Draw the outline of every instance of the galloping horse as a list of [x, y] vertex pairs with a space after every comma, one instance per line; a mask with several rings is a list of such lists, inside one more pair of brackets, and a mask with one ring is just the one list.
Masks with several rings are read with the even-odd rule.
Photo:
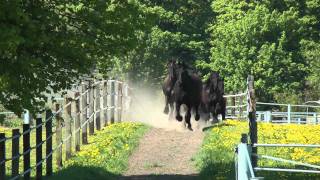
[[176, 70], [177, 68], [177, 64], [176, 60], [172, 60], [168, 62], [167, 66], [168, 70], [168, 74], [164, 81], [163, 86], [162, 84], [162, 89], [165, 96], [165, 104], [164, 113], [167, 114], [169, 113], [169, 106], [167, 105], [170, 105], [170, 113], [169, 118], [171, 118], [173, 111], [174, 108], [173, 103], [174, 99], [173, 98], [173, 89], [175, 84], [177, 80], [177, 74]]
[[209, 78], [205, 82], [203, 86], [202, 96], [201, 109], [206, 113], [211, 113], [211, 114], [215, 123], [218, 119], [217, 118], [218, 114], [222, 114], [222, 120], [226, 119], [225, 118], [226, 104], [224, 97], [223, 98], [224, 92], [224, 82], [217, 72], [212, 72]]
[[195, 111], [195, 120], [197, 121], [200, 119], [199, 108], [201, 101], [202, 82], [199, 76], [190, 70], [184, 63], [180, 63], [179, 65], [178, 63], [177, 74], [177, 79], [173, 90], [174, 100], [176, 107], [176, 118], [178, 121], [182, 121], [182, 117], [180, 113], [180, 108], [183, 103], [187, 106], [187, 111], [185, 115], [185, 122], [187, 123], [188, 129], [192, 130], [191, 125], [190, 118], [191, 120], [191, 110], [194, 109]]

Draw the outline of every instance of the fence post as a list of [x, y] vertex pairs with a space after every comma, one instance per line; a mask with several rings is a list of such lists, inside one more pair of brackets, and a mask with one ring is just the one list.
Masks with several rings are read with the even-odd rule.
[[265, 116], [266, 123], [267, 122], [269, 123], [272, 122], [272, 112], [270, 111], [266, 111]]
[[80, 124], [80, 112], [81, 114], [80, 107], [80, 99], [79, 99], [80, 94], [81, 93], [77, 92], [75, 94], [75, 101], [73, 101], [73, 109], [75, 112], [75, 116], [74, 114], [75, 120], [75, 124], [74, 122], [75, 130], [75, 151], [80, 151], [80, 129], [81, 131]]
[[[254, 78], [251, 74], [250, 76], [249, 74], [247, 82], [248, 84], [248, 109], [249, 127], [250, 143], [252, 148], [252, 152], [253, 154], [257, 154], [257, 147], [252, 147], [254, 146], [252, 145], [257, 143], [257, 131], [256, 112], [255, 91], [254, 90]], [[257, 165], [257, 160], [256, 156], [252, 156], [251, 158], [253, 167], [256, 167]]]
[[94, 104], [95, 106], [94, 101], [95, 101], [94, 98], [94, 91], [95, 87], [93, 85], [91, 81], [89, 83], [89, 98], [88, 102], [89, 106], [89, 115], [88, 115], [90, 119], [88, 120], [89, 122], [89, 135], [93, 135], [94, 133], [94, 117], [92, 117], [92, 115], [94, 112]]
[[115, 81], [113, 80], [111, 80], [111, 102], [109, 103], [111, 103], [110, 107], [111, 105], [110, 114], [111, 117], [110, 118], [111, 124], [113, 124], [115, 120], [115, 107], [116, 109], [115, 104]]
[[57, 103], [55, 109], [57, 114], [56, 115], [56, 144], [57, 148], [56, 153], [56, 163], [58, 168], [61, 169], [63, 165], [62, 162], [62, 121], [61, 112], [58, 113], [59, 110], [60, 112], [60, 104]]
[[100, 97], [100, 81], [96, 86], [94, 93], [94, 111], [95, 115], [96, 129], [99, 130], [101, 129], [101, 115], [100, 117], [101, 112], [100, 105], [101, 98]]
[[125, 86], [124, 95], [124, 109], [123, 113], [124, 113], [126, 119], [129, 119], [130, 115], [129, 111], [131, 102], [130, 93], [129, 95], [130, 91], [129, 86], [126, 82]]
[[239, 107], [240, 105], [239, 112], [240, 119], [243, 119], [243, 106], [242, 108], [243, 104], [243, 96], [240, 96], [239, 99], [239, 105], [240, 103]]
[[0, 179], [3, 179], [4, 180], [6, 175], [6, 156], [5, 158], [6, 152], [5, 144], [6, 140], [5, 133], [0, 133]]
[[241, 142], [238, 146], [237, 152], [238, 150], [237, 171], [237, 175], [236, 179], [239, 180], [248, 180], [255, 176], [253, 175], [255, 174], [251, 174], [251, 166], [250, 168], [247, 162], [248, 162], [247, 155], [249, 152], [247, 141], [247, 136], [246, 134], [242, 134], [241, 138]]
[[25, 111], [27, 112], [24, 114], [23, 134], [23, 153], [24, 169], [23, 167], [25, 174], [24, 173], [24, 178], [25, 180], [29, 180], [30, 178], [30, 170], [31, 172], [30, 165], [30, 150], [31, 152], [30, 145], [30, 116], [29, 111]]
[[89, 91], [89, 87], [87, 90], [85, 84], [83, 84], [82, 86], [82, 90], [83, 94], [85, 91], [86, 93], [80, 97], [81, 111], [82, 117], [81, 115], [82, 121], [82, 126], [81, 124], [82, 130], [82, 143], [84, 144], [88, 144], [87, 133], [88, 122], [87, 121], [88, 115], [87, 117], [88, 107], [88, 101]]
[[18, 129], [12, 129], [12, 160], [12, 178], [18, 176], [19, 172], [19, 156], [20, 158], [19, 149], [19, 144], [20, 134], [20, 130]]
[[288, 112], [287, 111], [288, 115], [288, 120], [287, 118], [288, 123], [291, 123], [291, 104], [288, 104], [287, 110]]
[[53, 114], [51, 110], [49, 109], [47, 110], [46, 111], [46, 139], [47, 137], [46, 146], [46, 154], [47, 158], [46, 163], [46, 174], [47, 176], [51, 176], [52, 174], [52, 124]]
[[108, 81], [106, 81], [103, 83], [102, 92], [102, 102], [101, 107], [103, 110], [103, 116], [104, 126], [106, 126], [108, 122]]
[[36, 167], [36, 179], [41, 179], [42, 177], [42, 144], [42, 114], [37, 114], [36, 123]]
[[118, 102], [117, 101], [117, 106], [118, 122], [121, 122], [122, 120], [122, 110], [123, 112], [122, 101], [123, 94], [122, 91], [122, 85], [123, 85], [122, 83], [118, 83], [118, 91], [117, 96], [118, 94], [117, 98]]
[[317, 113], [315, 113], [313, 114], [314, 120], [314, 124], [318, 124], [317, 119]]
[[[231, 110], [231, 116], [234, 117], [235, 117], [236, 111], [236, 97], [231, 97], [231, 106], [233, 106]], [[233, 91], [232, 94], [235, 94]]]
[[[65, 136], [67, 140], [66, 141], [66, 160], [70, 159], [71, 158], [72, 136], [72, 128], [71, 124], [72, 118], [71, 113], [72, 107], [71, 109], [72, 100], [71, 98], [67, 97], [65, 99], [65, 104], [64, 115], [65, 119], [64, 120], [66, 127], [66, 136]], [[70, 102], [71, 104], [69, 104]], [[69, 106], [66, 106], [67, 105]]]

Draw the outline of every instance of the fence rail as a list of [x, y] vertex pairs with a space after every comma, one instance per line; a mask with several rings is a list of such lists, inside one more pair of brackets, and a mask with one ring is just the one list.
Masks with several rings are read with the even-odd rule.
[[224, 95], [224, 97], [226, 101], [226, 118], [229, 119], [246, 119], [247, 115], [246, 106], [247, 108], [247, 103], [245, 102], [247, 94], [247, 92], [241, 92], [237, 94]]
[[[108, 124], [121, 121], [128, 109], [129, 103], [125, 103], [129, 97], [129, 86], [124, 82], [113, 80], [103, 80], [99, 81], [92, 81], [85, 83], [81, 83], [80, 87], [75, 90], [70, 91], [64, 98], [58, 98], [53, 108], [46, 110], [46, 112], [35, 116], [36, 121], [35, 126], [31, 126], [28, 122], [31, 116], [27, 113], [25, 115], [22, 133], [20, 129], [12, 129], [12, 136], [6, 137], [6, 133], [0, 133], [0, 179], [18, 179], [22, 177], [30, 180], [31, 172], [35, 172], [35, 179], [41, 179], [43, 172], [43, 167], [45, 162], [46, 167], [45, 171], [47, 176], [51, 176], [53, 171], [53, 161], [59, 169], [63, 166], [63, 160], [68, 160], [71, 156], [72, 152], [80, 151], [81, 144], [88, 144], [88, 131], [91, 136], [95, 131], [100, 129]], [[36, 159], [31, 167], [31, 153], [35, 153]], [[11, 172], [6, 172], [7, 164], [10, 160], [11, 164]], [[23, 169], [19, 169], [20, 160], [23, 156]], [[30, 143], [33, 138], [37, 139], [35, 145]], [[22, 152], [20, 148], [21, 138], [23, 147]], [[6, 153], [9, 148], [11, 144], [11, 153]], [[45, 153], [42, 149], [45, 144]], [[55, 141], [55, 147], [52, 146]], [[46, 135], [43, 137], [43, 132]], [[55, 155], [55, 161], [53, 158]]]
[[[238, 145], [236, 153], [238, 158], [235, 162], [237, 166], [236, 167], [237, 174], [236, 175], [236, 179], [242, 180], [257, 179], [257, 177], [255, 177], [254, 171], [266, 171], [289, 172], [319, 173], [320, 173], [320, 170], [296, 169], [275, 168], [269, 167], [258, 167], [257, 165], [258, 159], [266, 159], [283, 162], [306, 167], [320, 169], [320, 166], [307, 163], [284, 159], [281, 158], [258, 154], [258, 147], [289, 147], [320, 148], [319, 144], [258, 144], [257, 119], [261, 121], [261, 114], [263, 113], [267, 122], [285, 122], [289, 123], [296, 122], [301, 123], [301, 119], [294, 120], [294, 116], [299, 117], [305, 116], [304, 117], [308, 116], [310, 112], [303, 113], [297, 112], [291, 112], [291, 107], [319, 108], [320, 106], [300, 105], [285, 104], [269, 103], [259, 102], [255, 102], [253, 77], [249, 75], [248, 80], [247, 103], [247, 108], [249, 124], [249, 137], [250, 143], [247, 142], [247, 134], [242, 134], [241, 140], [241, 144]], [[256, 105], [283, 106], [287, 106], [288, 111], [284, 113], [285, 112], [270, 112], [272, 111], [262, 112], [256, 111]], [[270, 117], [273, 115], [276, 116], [285, 117], [288, 119], [284, 120], [274, 120]], [[314, 112], [312, 112], [312, 117], [314, 118], [314, 122], [317, 123], [317, 114]], [[262, 177], [258, 178], [258, 179], [262, 179]]]

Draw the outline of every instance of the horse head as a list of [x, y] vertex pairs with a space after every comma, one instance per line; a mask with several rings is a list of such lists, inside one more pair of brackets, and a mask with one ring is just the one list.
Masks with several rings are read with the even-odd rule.
[[186, 64], [181, 63], [183, 64], [179, 64], [178, 67], [177, 71], [178, 73], [178, 82], [183, 83], [185, 83], [189, 81], [190, 80], [190, 76], [187, 68], [185, 65]]
[[211, 92], [215, 92], [217, 90], [219, 78], [220, 78], [218, 73], [214, 71], [215, 72], [212, 72], [209, 78], [209, 82], [210, 90]]
[[175, 59], [173, 59], [167, 63], [168, 72], [169, 78], [171, 81], [175, 81], [177, 78], [177, 71], [176, 73], [177, 69], [177, 63]]

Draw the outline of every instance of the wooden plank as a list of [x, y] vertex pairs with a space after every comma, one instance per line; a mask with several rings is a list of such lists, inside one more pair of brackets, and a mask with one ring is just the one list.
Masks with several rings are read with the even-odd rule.
[[30, 179], [30, 128], [30, 124], [23, 124], [23, 155], [24, 153], [23, 157], [24, 167], [23, 165], [24, 172], [27, 172], [24, 174], [24, 178], [25, 180], [29, 180]]
[[[89, 92], [86, 93], [80, 97], [81, 111], [82, 117], [81, 115], [82, 120], [81, 118], [82, 136], [82, 144], [88, 144], [88, 139], [87, 134], [88, 130], [88, 123], [86, 122], [87, 120], [88, 114], [87, 116], [88, 108], [88, 100]], [[84, 83], [82, 86], [82, 93], [83, 93], [89, 89], [87, 87]]]
[[36, 167], [36, 179], [38, 180], [42, 178], [42, 162], [41, 164], [42, 156], [42, 115], [40, 114], [38, 114], [36, 120], [36, 152], [36, 164], [40, 164]]
[[108, 113], [107, 109], [103, 109], [107, 107], [107, 81], [106, 81], [101, 85], [100, 92], [100, 99], [101, 97], [100, 101], [101, 117], [101, 127], [105, 127], [107, 124], [107, 111]]
[[[235, 106], [234, 107], [236, 106], [236, 97], [231, 97], [231, 106]], [[233, 108], [231, 110], [231, 116], [235, 116], [236, 112], [235, 114], [236, 111], [236, 108]]]
[[[56, 153], [56, 162], [58, 169], [61, 169], [63, 165], [62, 162], [62, 120], [61, 113], [57, 113], [59, 114], [56, 114], [56, 147], [57, 145]], [[57, 103], [55, 108], [56, 112], [60, 110], [60, 104]]]
[[100, 106], [101, 102], [99, 101], [101, 101], [100, 94], [100, 84], [101, 83], [97, 84], [94, 92], [94, 103], [95, 101], [94, 105], [95, 119], [96, 125], [96, 129], [99, 130], [101, 129], [101, 115]]
[[5, 158], [6, 152], [5, 144], [6, 140], [5, 133], [0, 133], [0, 179], [2, 180], [2, 179], [4, 180], [6, 175], [6, 156]]
[[110, 122], [112, 125], [115, 121], [115, 97], [116, 96], [115, 81], [111, 81], [110, 83], [111, 87], [111, 97], [110, 101], [111, 99], [110, 106], [111, 106], [110, 113]]
[[53, 171], [52, 160], [52, 118], [53, 114], [51, 110], [49, 109], [47, 110], [46, 111], [46, 140], [47, 138], [46, 145], [46, 158], [47, 156], [46, 165], [46, 174], [47, 176], [51, 176]]
[[102, 106], [104, 110], [103, 113], [104, 126], [106, 126], [108, 123], [109, 118], [108, 115], [109, 110], [107, 109], [108, 105], [108, 93], [109, 93], [108, 89], [109, 85], [108, 87], [108, 81], [106, 81], [103, 86], [103, 103], [102, 101], [103, 105]]
[[240, 96], [239, 99], [239, 107], [240, 105], [239, 109], [239, 113], [240, 119], [243, 119], [243, 106], [242, 108], [243, 102], [243, 96]]
[[19, 159], [20, 155], [19, 153], [20, 145], [19, 147], [20, 134], [20, 130], [18, 129], [12, 129], [12, 138], [13, 136], [12, 143], [12, 170], [11, 175], [12, 173], [12, 178], [18, 176], [19, 174]]
[[118, 101], [117, 106], [118, 106], [117, 110], [118, 116], [118, 122], [121, 122], [122, 120], [122, 113], [123, 109], [122, 102], [123, 95], [122, 88], [123, 90], [122, 85], [122, 83], [118, 83], [118, 97], [117, 95], [118, 99], [117, 99]]
[[92, 86], [92, 82], [90, 82], [89, 85], [90, 90], [89, 93], [89, 102], [88, 100], [89, 108], [89, 113], [88, 117], [91, 118], [90, 120], [89, 118], [89, 135], [93, 135], [94, 133], [94, 117], [92, 118], [92, 114], [94, 113], [94, 92], [95, 88], [96, 87]]
[[[65, 127], [66, 129], [65, 134], [66, 132], [65, 138], [67, 138], [66, 142], [66, 160], [70, 159], [71, 158], [72, 150], [72, 118], [71, 113], [72, 107], [71, 109], [71, 104], [66, 107], [65, 106], [64, 113], [64, 117], [65, 115], [64, 121], [66, 126]], [[72, 102], [72, 99], [68, 97], [66, 97], [65, 100], [65, 105], [66, 105]]]
[[77, 99], [80, 95], [80, 93], [78, 92], [76, 93], [75, 94], [75, 99], [76, 99], [78, 100], [73, 101], [73, 106], [72, 110], [73, 110], [75, 114], [74, 118], [75, 122], [74, 121], [75, 129], [75, 151], [80, 151], [80, 129], [81, 131], [80, 126], [80, 115], [81, 117], [80, 111], [81, 113], [80, 108], [80, 99]]

